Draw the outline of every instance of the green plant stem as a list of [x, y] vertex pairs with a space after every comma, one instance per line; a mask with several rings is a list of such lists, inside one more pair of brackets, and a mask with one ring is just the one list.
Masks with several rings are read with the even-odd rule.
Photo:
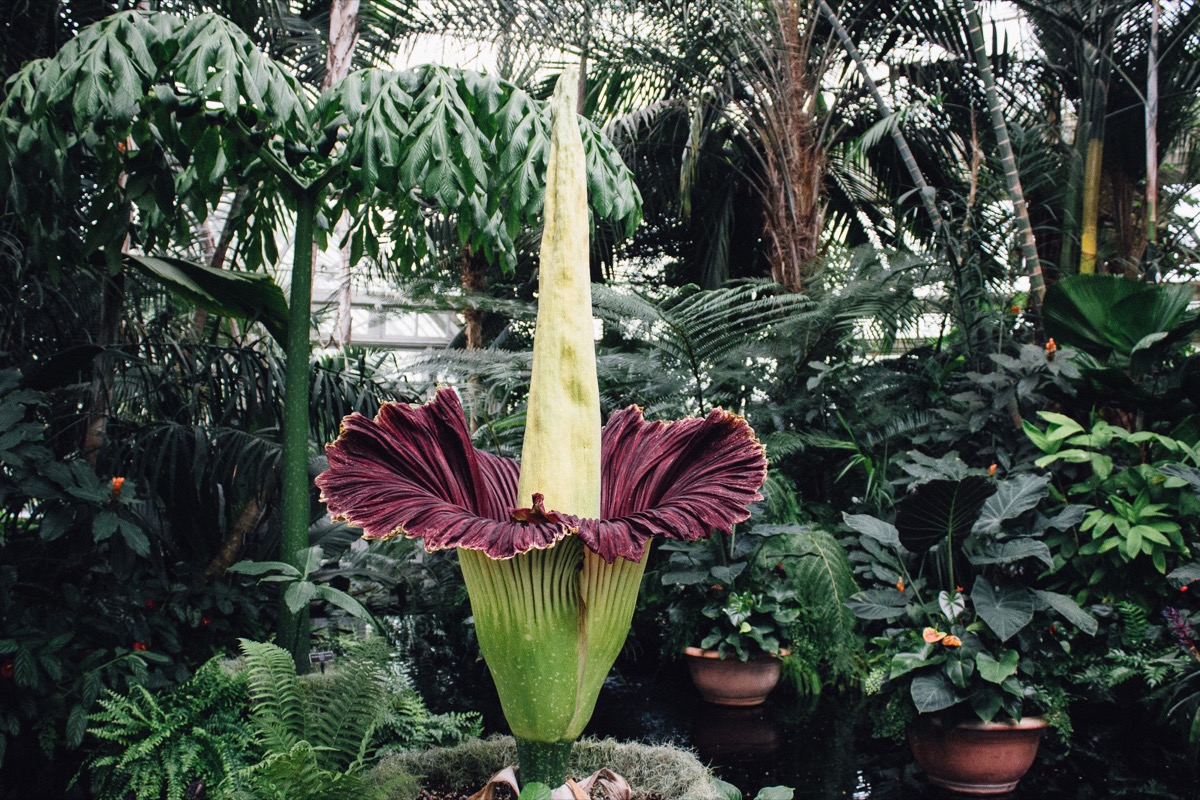
[[[308, 546], [309, 508], [310, 491], [308, 469], [309, 419], [309, 322], [311, 302], [313, 244], [313, 225], [317, 193], [311, 188], [296, 195], [296, 224], [289, 307], [289, 322], [285, 364], [285, 395], [284, 399], [281, 490], [282, 509], [281, 560], [303, 570], [304, 565], [297, 562], [300, 553]], [[309, 671], [309, 614], [306, 608], [294, 614], [280, 598], [278, 636], [279, 644], [293, 656], [298, 674]]]
[[539, 782], [551, 787], [558, 787], [566, 782], [568, 761], [574, 745], [574, 741], [538, 742], [516, 738], [520, 784], [525, 785], [534, 782]]

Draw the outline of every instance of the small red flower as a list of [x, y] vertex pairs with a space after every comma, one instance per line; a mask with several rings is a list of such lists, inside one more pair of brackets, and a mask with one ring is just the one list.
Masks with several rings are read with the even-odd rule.
[[158, 605], [157, 601], [153, 598], [146, 598], [144, 601], [144, 607], [148, 610], [154, 610]]
[[14, 664], [12, 660], [6, 661], [0, 666], [0, 677], [11, 679], [14, 674]]
[[1053, 636], [1057, 633], [1057, 625], [1052, 623], [1048, 629], [1049, 634]]
[[123, 477], [113, 477], [111, 484], [111, 497], [115, 500], [120, 498], [123, 485], [126, 479]]
[[148, 651], [148, 646], [144, 643], [139, 641], [135, 641], [132, 646], [133, 651]]
[[1185, 592], [1189, 590], [1189, 586], [1185, 584], [1185, 585], [1181, 586], [1180, 589], [1181, 592]]
[[897, 579], [896, 588], [899, 592], [903, 593], [906, 587], [904, 582], [903, 577]]
[[989, 477], [994, 476], [997, 470], [998, 466], [995, 462], [989, 466], [988, 473]]
[[202, 616], [200, 620], [201, 627], [207, 627], [211, 625], [212, 621], [210, 617], [206, 616]]
[[955, 590], [957, 594], [961, 594], [964, 592], [964, 588], [960, 586], [955, 586]]
[[1014, 315], [1019, 315], [1021, 312], [1021, 307], [1018, 305], [1012, 305], [1011, 308], [1011, 313]]

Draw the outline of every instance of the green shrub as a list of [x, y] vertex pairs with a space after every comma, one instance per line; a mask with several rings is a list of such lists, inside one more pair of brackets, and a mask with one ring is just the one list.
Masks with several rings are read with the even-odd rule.
[[182, 800], [215, 785], [245, 765], [252, 732], [246, 718], [247, 680], [244, 672], [233, 671], [216, 657], [202, 666], [190, 680], [171, 692], [154, 694], [140, 685], [132, 686], [127, 695], [111, 692], [99, 701], [101, 710], [91, 714], [88, 732], [101, 742], [85, 764], [84, 771], [90, 778], [92, 793], [100, 800]]

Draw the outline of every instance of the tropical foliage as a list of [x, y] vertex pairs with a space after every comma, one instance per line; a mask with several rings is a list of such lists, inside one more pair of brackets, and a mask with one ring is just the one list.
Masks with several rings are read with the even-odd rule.
[[[734, 411], [752, 425], [773, 467], [751, 518], [731, 537], [648, 548], [646, 581], [622, 669], [655, 671], [661, 650], [708, 641], [733, 657], [786, 644], [800, 691], [876, 689], [871, 712], [886, 728], [917, 712], [996, 716], [1060, 710], [1072, 703], [1157, 703], [1196, 739], [1195, 613], [1200, 375], [1196, 311], [1200, 6], [1186, 2], [1024, 0], [995, 20], [995, 4], [776, 0], [620, 3], [530, 0], [362, 0], [349, 35], [329, 2], [14, 2], [0, 12], [0, 274], [0, 794], [59, 796], [68, 777], [113, 797], [262, 791], [295, 777], [289, 796], [318, 796], [337, 784], [375, 792], [374, 753], [404, 744], [442, 744], [476, 728], [473, 717], [437, 717], [381, 658], [351, 658], [362, 725], [329, 739], [312, 700], [330, 687], [304, 676], [309, 611], [333, 615], [315, 641], [328, 642], [347, 607], [392, 632], [424, 694], [456, 703], [487, 676], [478, 658], [481, 617], [466, 595], [453, 554], [422, 554], [404, 541], [354, 545], [359, 530], [330, 521], [311, 483], [344, 416], [431, 398], [436, 383], [453, 384], [465, 406], [459, 437], [480, 460], [518, 454], [527, 417], [551, 121], [545, 100], [558, 73], [578, 64], [594, 317], [577, 320], [596, 345], [601, 418], [623, 421], [632, 402], [651, 420]], [[406, 307], [462, 313], [463, 335], [414, 361], [354, 347], [313, 353], [310, 266], [319, 251], [343, 250], [346, 282], [385, 281]], [[497, 61], [485, 74], [453, 66], [395, 67], [414, 35], [484, 43]], [[277, 631], [296, 665], [262, 644], [249, 659], [289, 693], [262, 687], [251, 716], [242, 683], [209, 659]], [[682, 640], [663, 643], [664, 619]]]

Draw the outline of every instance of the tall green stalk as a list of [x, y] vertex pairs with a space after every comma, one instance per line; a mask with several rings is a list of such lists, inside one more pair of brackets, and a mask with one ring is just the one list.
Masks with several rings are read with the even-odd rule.
[[[310, 482], [308, 477], [310, 319], [314, 247], [313, 224], [318, 191], [308, 187], [296, 193], [296, 223], [289, 306], [289, 323], [286, 353], [281, 480], [282, 518], [281, 559], [303, 570], [303, 565], [296, 563], [297, 554], [308, 547]], [[278, 630], [279, 644], [293, 655], [298, 672], [303, 673], [309, 670], [309, 613], [307, 607], [293, 613], [281, 599]]]

